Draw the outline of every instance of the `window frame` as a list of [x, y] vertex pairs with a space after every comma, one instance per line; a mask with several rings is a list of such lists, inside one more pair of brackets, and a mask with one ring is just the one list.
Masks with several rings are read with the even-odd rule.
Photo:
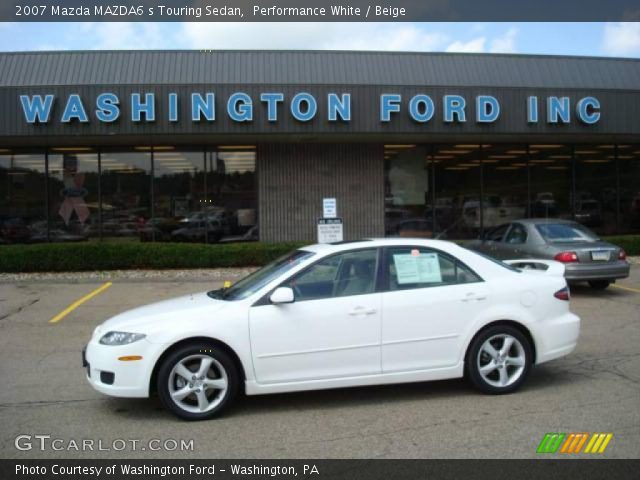
[[[479, 283], [485, 283], [485, 279], [465, 263], [458, 258], [448, 253], [436, 248], [417, 245], [395, 245], [393, 246], [387, 246], [383, 247], [383, 253], [381, 261], [379, 274], [381, 278], [381, 283], [382, 293], [389, 293], [424, 289], [431, 288], [446, 287]], [[403, 248], [416, 249], [422, 249], [427, 250], [429, 254], [432, 252], [442, 256], [452, 261], [456, 264], [456, 269], [461, 265], [478, 278], [478, 281], [461, 283], [460, 282], [443, 284], [426, 284], [422, 286], [410, 288], [394, 290], [390, 289], [390, 280], [391, 280], [387, 266], [389, 261], [390, 251], [396, 249], [405, 249]]]
[[312, 301], [328, 300], [380, 293], [382, 288], [381, 277], [383, 264], [382, 261], [382, 252], [383, 248], [379, 246], [368, 246], [335, 252], [317, 259], [312, 263], [300, 270], [292, 274], [280, 282], [275, 287], [271, 289], [256, 302], [251, 307], [269, 305], [273, 305], [270, 300], [270, 297], [277, 288], [284, 287], [289, 287], [285, 284], [291, 281], [293, 278], [304, 274], [321, 262], [325, 261], [336, 256], [356, 252], [370, 250], [375, 250], [376, 256], [376, 263], [374, 271], [374, 288], [372, 292], [357, 294], [353, 295], [333, 296], [321, 298], [299, 299], [294, 299], [294, 303]]
[[[523, 224], [516, 222], [510, 224], [510, 226], [504, 237], [504, 241], [501, 243], [505, 243], [507, 245], [523, 245], [527, 243], [529, 238], [529, 233], [527, 229]], [[511, 234], [516, 228], [521, 228], [524, 232], [524, 241], [520, 242], [514, 243], [509, 242], [508, 239]]]

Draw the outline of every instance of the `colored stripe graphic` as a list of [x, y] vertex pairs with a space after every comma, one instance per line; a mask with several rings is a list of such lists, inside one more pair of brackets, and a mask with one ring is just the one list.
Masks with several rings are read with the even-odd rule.
[[569, 454], [576, 454], [580, 452], [584, 444], [589, 437], [589, 433], [570, 433], [562, 446], [560, 453]]
[[557, 451], [566, 435], [565, 433], [547, 433], [539, 445], [536, 453], [554, 453]]
[[604, 453], [607, 447], [613, 436], [613, 433], [594, 433], [588, 443], [584, 453], [592, 453], [590, 454], [600, 453], [598, 454]]
[[581, 453], [594, 454], [600, 454], [604, 453], [613, 437], [613, 433], [595, 433], [591, 434], [586, 432], [570, 433], [563, 433], [554, 432], [545, 434], [537, 449], [537, 453], [548, 454], [560, 453], [563, 454], [577, 454]]

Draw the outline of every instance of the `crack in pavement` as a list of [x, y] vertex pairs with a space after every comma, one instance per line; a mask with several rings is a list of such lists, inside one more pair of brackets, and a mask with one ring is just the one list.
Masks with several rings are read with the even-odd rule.
[[30, 301], [22, 305], [21, 305], [12, 311], [4, 315], [0, 316], [0, 321], [4, 320], [10, 317], [23, 311], [24, 309], [29, 307], [33, 305], [38, 302], [39, 302], [40, 298], [36, 298], [36, 299]]

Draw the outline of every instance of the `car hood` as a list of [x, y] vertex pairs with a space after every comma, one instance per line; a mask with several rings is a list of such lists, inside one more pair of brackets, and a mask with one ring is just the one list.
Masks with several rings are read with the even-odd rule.
[[181, 322], [198, 317], [204, 316], [213, 319], [229, 306], [230, 302], [212, 299], [206, 292], [201, 292], [154, 303], [126, 311], [107, 320], [97, 328], [94, 334], [103, 334], [109, 331], [127, 331], [148, 334], [163, 328], [169, 324], [174, 327]]

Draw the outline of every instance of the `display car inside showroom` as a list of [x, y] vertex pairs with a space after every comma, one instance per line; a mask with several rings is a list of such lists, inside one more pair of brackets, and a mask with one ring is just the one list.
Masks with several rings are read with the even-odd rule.
[[601, 235], [640, 233], [640, 60], [516, 55], [292, 51], [79, 51], [57, 52], [0, 53], [0, 244], [20, 243], [133, 240], [156, 242], [315, 241], [318, 218], [323, 217], [323, 198], [335, 199], [336, 214], [343, 222], [345, 239], [378, 236], [436, 237], [450, 239], [474, 238], [487, 229], [522, 217], [575, 219]]

